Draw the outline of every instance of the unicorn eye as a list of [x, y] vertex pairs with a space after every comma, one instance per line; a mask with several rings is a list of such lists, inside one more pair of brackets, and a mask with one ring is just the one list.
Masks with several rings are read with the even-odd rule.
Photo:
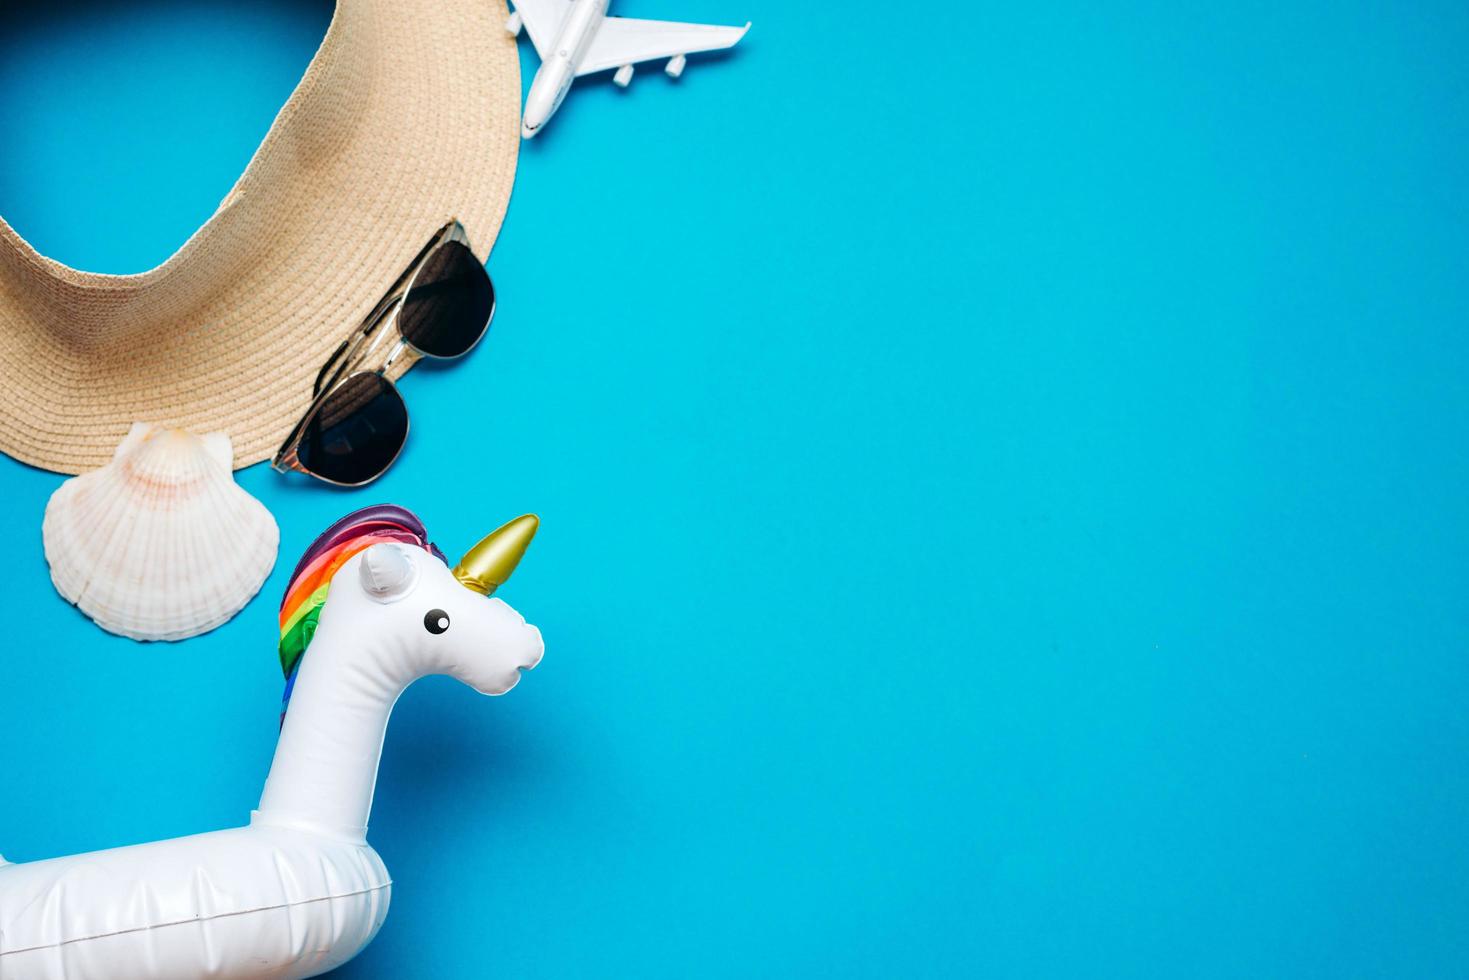
[[444, 610], [435, 608], [429, 611], [424, 618], [424, 627], [432, 634], [438, 635], [443, 633], [449, 628], [450, 622], [448, 614]]

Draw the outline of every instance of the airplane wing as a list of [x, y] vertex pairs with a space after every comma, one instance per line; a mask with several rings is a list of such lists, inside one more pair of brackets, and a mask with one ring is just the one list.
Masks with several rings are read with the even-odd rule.
[[577, 68], [577, 76], [659, 58], [729, 48], [742, 38], [750, 26], [730, 27], [606, 16]]
[[570, 0], [515, 0], [514, 6], [539, 56], [544, 60], [546, 49], [554, 43], [564, 19], [571, 6]]

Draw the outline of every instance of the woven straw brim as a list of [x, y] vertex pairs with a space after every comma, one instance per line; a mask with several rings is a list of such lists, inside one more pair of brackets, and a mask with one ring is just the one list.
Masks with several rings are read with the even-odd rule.
[[233, 440], [236, 468], [270, 457], [306, 407], [317, 370], [435, 231], [451, 217], [461, 220], [480, 259], [488, 257], [509, 201], [519, 143], [520, 78], [515, 40], [505, 32], [504, 0], [340, 0], [323, 44], [242, 176], [211, 219], [162, 265], [141, 275], [115, 276], [79, 272], [41, 256], [0, 220], [0, 415], [0, 450], [31, 465], [74, 474], [103, 465], [134, 421], [157, 422], [198, 432], [225, 431]]

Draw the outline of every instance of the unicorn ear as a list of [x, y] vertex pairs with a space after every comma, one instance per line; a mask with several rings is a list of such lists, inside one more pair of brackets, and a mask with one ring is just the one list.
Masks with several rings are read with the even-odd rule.
[[391, 543], [378, 543], [363, 551], [359, 574], [362, 586], [369, 596], [381, 602], [391, 602], [407, 594], [416, 582], [417, 566], [404, 547]]

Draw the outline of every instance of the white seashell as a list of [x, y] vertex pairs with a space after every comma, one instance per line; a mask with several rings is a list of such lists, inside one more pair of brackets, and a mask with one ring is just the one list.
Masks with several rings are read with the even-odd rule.
[[280, 531], [268, 510], [234, 482], [231, 471], [232, 447], [226, 433], [198, 435], [145, 423], [135, 423], [106, 467], [66, 480], [48, 502], [43, 523], [45, 553], [56, 589], [105, 630], [140, 640], [177, 640], [197, 635], [223, 624], [241, 610], [261, 586], [276, 561]]

